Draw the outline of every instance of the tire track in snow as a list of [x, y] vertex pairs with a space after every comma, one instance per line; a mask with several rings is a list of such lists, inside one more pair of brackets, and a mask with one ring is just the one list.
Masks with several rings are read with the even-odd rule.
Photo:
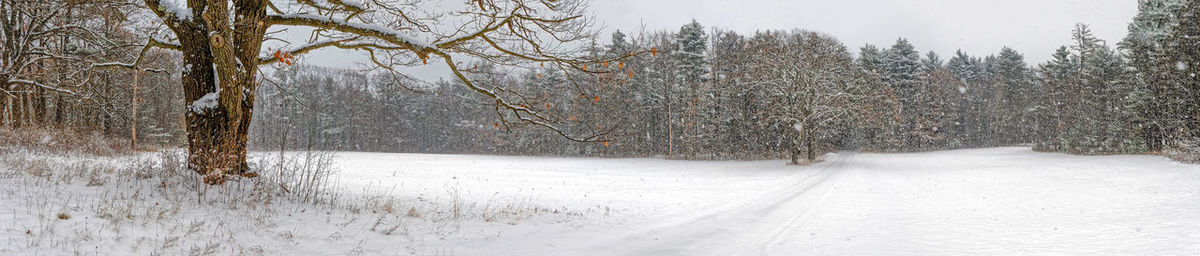
[[[841, 183], [844, 179], [845, 171], [845, 161], [840, 161], [836, 164], [843, 165], [834, 173], [829, 173], [832, 177], [833, 181], [824, 181], [832, 178], [827, 176], [823, 182], [812, 184], [813, 188], [819, 189], [815, 193], [803, 193], [816, 199], [806, 204], [798, 204], [806, 206], [788, 220], [787, 224], [773, 231], [767, 240], [762, 241], [748, 251], [744, 250], [730, 255], [768, 255], [774, 245], [777, 245], [787, 232], [785, 231], [802, 231], [805, 227], [809, 226], [807, 221], [816, 211], [818, 205], [829, 197], [831, 191], [834, 191]], [[803, 194], [796, 194], [797, 198]]]
[[660, 224], [630, 232], [618, 239], [607, 241], [587, 252], [602, 252], [613, 255], [741, 255], [764, 254], [789, 231], [793, 231], [808, 218], [816, 207], [834, 188], [841, 179], [841, 174], [846, 169], [845, 164], [853, 156], [853, 152], [838, 153], [836, 159], [828, 163], [818, 171], [772, 191], [755, 197], [728, 204], [696, 214], [666, 218]]

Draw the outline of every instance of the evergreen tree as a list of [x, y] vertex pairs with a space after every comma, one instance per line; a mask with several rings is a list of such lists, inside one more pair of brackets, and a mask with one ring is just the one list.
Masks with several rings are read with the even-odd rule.
[[871, 44], [867, 44], [860, 49], [858, 61], [860, 65], [865, 69], [871, 72], [879, 73], [884, 61], [884, 53], [876, 46]]
[[964, 81], [971, 81], [975, 80], [977, 76], [976, 72], [977, 68], [971, 57], [961, 50], [957, 50], [952, 58], [946, 64], [947, 69], [953, 74]]
[[1033, 87], [1028, 67], [1024, 60], [1024, 56], [1009, 47], [1004, 47], [996, 58], [996, 84], [993, 88], [993, 97], [990, 103], [993, 114], [993, 123], [997, 125], [997, 141], [1002, 145], [1013, 145], [1023, 143], [1032, 135], [1032, 116], [1027, 114]]
[[1200, 1], [1192, 0], [1186, 2], [1182, 7], [1175, 11], [1178, 23], [1164, 42], [1166, 61], [1160, 63], [1167, 71], [1167, 76], [1163, 84], [1163, 92], [1157, 100], [1165, 100], [1170, 105], [1165, 109], [1158, 109], [1166, 114], [1166, 119], [1172, 123], [1166, 125], [1173, 136], [1171, 144], [1175, 147], [1189, 153], [1185, 160], [1200, 161], [1200, 128], [1200, 74], [1200, 27]]
[[922, 60], [923, 68], [928, 72], [930, 72], [942, 69], [944, 65], [944, 61], [941, 58], [936, 52], [930, 51], [925, 56]]
[[1069, 83], [1076, 95], [1068, 95], [1068, 98], [1073, 100], [1073, 105], [1069, 114], [1074, 120], [1070, 122], [1073, 127], [1067, 131], [1068, 150], [1083, 153], [1092, 153], [1102, 150], [1104, 138], [1103, 134], [1104, 120], [1103, 112], [1106, 102], [1106, 98], [1103, 93], [1105, 81], [1101, 78], [1106, 70], [1101, 55], [1107, 50], [1102, 41], [1093, 35], [1089, 26], [1078, 23], [1072, 33], [1072, 38], [1074, 43], [1071, 47], [1075, 52], [1074, 58], [1078, 64], [1074, 79]]
[[922, 66], [920, 54], [915, 49], [906, 39], [901, 38], [889, 49], [885, 52], [882, 68], [883, 80], [892, 88], [901, 105], [901, 117], [905, 122], [896, 126], [896, 133], [902, 137], [902, 145], [916, 145], [918, 135], [912, 132], [917, 130], [917, 120], [922, 111], [914, 100], [917, 95], [917, 87], [923, 82], [921, 78], [922, 72]]
[[632, 45], [626, 40], [626, 35], [618, 30], [612, 34], [611, 44], [608, 47], [607, 53], [610, 58], [618, 58], [626, 56], [630, 54], [632, 49]]
[[1130, 111], [1141, 111], [1134, 115], [1134, 124], [1145, 143], [1152, 150], [1160, 150], [1167, 142], [1167, 136], [1174, 134], [1168, 126], [1175, 124], [1173, 116], [1167, 111], [1181, 102], [1172, 102], [1167, 75], [1174, 65], [1169, 63], [1164, 52], [1164, 42], [1179, 22], [1174, 14], [1183, 4], [1183, 0], [1139, 0], [1139, 12], [1128, 28], [1129, 34], [1119, 45], [1131, 70], [1127, 77], [1126, 85], [1131, 94], [1128, 104]]
[[1043, 151], [1064, 151], [1068, 143], [1063, 135], [1067, 133], [1070, 118], [1068, 114], [1074, 105], [1069, 103], [1074, 101], [1067, 98], [1068, 95], [1075, 95], [1069, 86], [1070, 80], [1074, 78], [1075, 63], [1071, 58], [1071, 53], [1065, 45], [1056, 50], [1051, 60], [1039, 66], [1038, 71], [1041, 84], [1041, 91], [1037, 100], [1038, 117], [1040, 121], [1036, 140], [1035, 149]]
[[707, 43], [708, 39], [703, 26], [694, 20], [692, 22], [683, 26], [676, 37], [677, 50], [674, 53], [676, 73], [675, 74], [677, 80], [679, 80], [682, 86], [695, 86], [706, 81], [710, 72], [706, 59]]
[[885, 52], [884, 56], [882, 69], [885, 82], [896, 88], [904, 90], [912, 90], [906, 89], [915, 85], [919, 82], [922, 68], [921, 58], [919, 54], [911, 44], [905, 39], [901, 38], [889, 49]]
[[708, 39], [703, 27], [694, 19], [692, 22], [683, 26], [676, 38], [677, 49], [673, 54], [675, 61], [675, 74], [677, 85], [676, 90], [680, 91], [674, 105], [673, 121], [677, 121], [674, 126], [680, 129], [678, 135], [685, 142], [684, 153], [689, 156], [694, 156], [699, 152], [705, 138], [705, 132], [704, 121], [713, 118], [711, 86], [707, 84], [710, 77], [710, 66], [706, 58], [707, 43]]

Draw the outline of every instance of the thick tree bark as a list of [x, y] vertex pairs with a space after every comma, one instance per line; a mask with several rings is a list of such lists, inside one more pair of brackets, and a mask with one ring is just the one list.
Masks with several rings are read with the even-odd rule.
[[181, 43], [186, 72], [182, 78], [182, 84], [188, 109], [185, 116], [189, 150], [188, 164], [189, 168], [205, 176], [205, 183], [219, 184], [232, 175], [252, 177], [257, 175], [250, 172], [246, 160], [246, 145], [254, 104], [254, 97], [258, 81], [254, 78], [257, 72], [258, 56], [266, 28], [262, 21], [266, 16], [264, 1], [234, 1], [237, 20], [231, 22], [226, 1], [213, 1], [204, 6], [208, 11], [198, 10], [202, 15], [198, 19], [182, 20], [171, 26]]

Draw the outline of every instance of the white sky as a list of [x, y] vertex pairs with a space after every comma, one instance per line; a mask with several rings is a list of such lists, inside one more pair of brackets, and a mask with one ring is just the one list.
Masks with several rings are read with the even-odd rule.
[[[1056, 48], [1069, 43], [1070, 32], [1076, 22], [1091, 25], [1095, 35], [1113, 45], [1125, 36], [1128, 24], [1136, 14], [1138, 1], [1132, 0], [593, 0], [590, 7], [595, 16], [605, 27], [603, 41], [608, 39], [607, 34], [619, 29], [628, 34], [636, 33], [644, 28], [648, 31], [664, 30], [675, 31], [694, 18], [706, 27], [717, 27], [733, 30], [748, 36], [757, 30], [772, 29], [802, 29], [828, 33], [838, 38], [854, 52], [867, 43], [887, 48], [899, 37], [906, 37], [923, 53], [934, 50], [945, 59], [961, 48], [975, 57], [998, 53], [1003, 46], [1009, 46], [1024, 54], [1029, 64], [1035, 65], [1048, 59]], [[360, 58], [337, 52], [322, 52], [310, 57], [310, 64], [331, 66], [348, 65]], [[433, 67], [415, 71], [417, 77], [436, 79], [442, 71]]]

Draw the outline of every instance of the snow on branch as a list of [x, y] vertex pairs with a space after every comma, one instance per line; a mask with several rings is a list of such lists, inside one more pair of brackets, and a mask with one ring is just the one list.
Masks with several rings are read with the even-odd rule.
[[189, 21], [193, 20], [193, 10], [182, 5], [174, 0], [144, 0], [148, 7], [160, 17], [173, 19], [177, 21]]
[[69, 90], [43, 84], [39, 82], [29, 80], [19, 79], [9, 79], [8, 82], [11, 83], [23, 84], [30, 85], [58, 92], [77, 96], [78, 94], [74, 92]]
[[329, 39], [319, 40], [309, 43], [297, 46], [295, 46], [285, 50], [279, 50], [280, 55], [260, 56], [258, 60], [260, 65], [264, 65], [273, 64], [281, 61], [282, 55], [285, 54], [291, 56], [299, 55], [323, 48], [334, 46], [341, 47], [345, 43], [358, 39], [356, 36], [355, 38], [337, 39]]
[[147, 41], [137, 57], [132, 63], [112, 62], [92, 64], [92, 68], [115, 67], [121, 67], [139, 70], [145, 72], [152, 72], [159, 73], [166, 72], [162, 69], [148, 68], [140, 68], [138, 67], [149, 50], [153, 48], [159, 48], [178, 51], [181, 47], [180, 45], [160, 40], [151, 36]]
[[403, 47], [411, 50], [424, 57], [428, 55], [430, 51], [434, 49], [433, 44], [416, 39], [397, 30], [374, 24], [357, 23], [344, 20], [309, 14], [287, 14], [283, 15], [271, 15], [270, 20], [272, 25], [281, 25], [304, 26], [318, 28], [324, 28], [364, 36], [371, 37], [386, 41]]

